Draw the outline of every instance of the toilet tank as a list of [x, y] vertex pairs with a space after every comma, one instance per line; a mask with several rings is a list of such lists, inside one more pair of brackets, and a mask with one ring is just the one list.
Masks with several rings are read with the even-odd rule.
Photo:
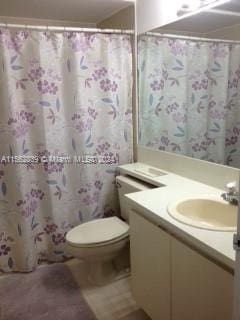
[[157, 187], [155, 186], [143, 181], [141, 181], [133, 177], [125, 176], [117, 176], [116, 179], [116, 185], [118, 189], [119, 202], [120, 202], [121, 217], [126, 221], [128, 222], [129, 220], [129, 212], [127, 204], [125, 198], [124, 200], [124, 195], [140, 191], [148, 190]]

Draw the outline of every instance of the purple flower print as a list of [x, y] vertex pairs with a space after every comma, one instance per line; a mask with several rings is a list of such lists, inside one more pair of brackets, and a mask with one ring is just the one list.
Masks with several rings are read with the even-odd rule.
[[162, 136], [160, 140], [161, 140], [161, 142], [163, 145], [168, 146], [170, 142], [169, 138], [166, 136]]
[[202, 88], [206, 90], [208, 87], [208, 80], [207, 79], [203, 79], [201, 83], [202, 87]]
[[168, 74], [167, 70], [163, 69], [162, 71], [162, 75], [165, 81], [166, 80], [167, 80], [169, 75]]
[[216, 106], [216, 102], [212, 100], [209, 102], [208, 108], [211, 109], [212, 109]]
[[2, 170], [0, 170], [0, 181], [4, 175], [4, 171]]
[[78, 192], [79, 194], [86, 193], [89, 191], [87, 189], [82, 187], [83, 188], [80, 188]]
[[8, 125], [10, 125], [18, 123], [18, 121], [21, 121], [21, 123], [29, 123], [33, 124], [35, 122], [36, 118], [33, 114], [32, 112], [29, 112], [22, 110], [18, 113], [17, 113], [15, 118], [11, 117], [8, 120]]
[[35, 69], [31, 69], [29, 73], [28, 74], [29, 79], [33, 82], [36, 80], [37, 80], [41, 79], [44, 74], [45, 74], [45, 70], [41, 67], [39, 67]]
[[201, 83], [199, 81], [195, 81], [192, 85], [192, 88], [195, 90], [201, 90], [202, 88]]
[[9, 50], [13, 50], [18, 53], [19, 53], [22, 46], [24, 42], [28, 37], [29, 36], [29, 32], [25, 31], [17, 31], [13, 33], [8, 30], [3, 30], [3, 28], [0, 32], [0, 39]]
[[23, 110], [21, 110], [20, 113], [20, 118], [23, 120], [32, 124], [35, 122], [36, 118], [33, 114], [32, 112], [27, 112]]
[[57, 173], [62, 172], [62, 171], [64, 168], [64, 164], [62, 163], [45, 162], [44, 162], [43, 166], [45, 171], [49, 174], [53, 173]]
[[227, 146], [235, 145], [238, 141], [238, 137], [237, 136], [233, 136], [230, 138], [226, 138], [225, 143], [226, 147]]
[[186, 123], [187, 119], [187, 116], [179, 112], [176, 112], [178, 113], [174, 113], [172, 116], [172, 119], [177, 123]]
[[21, 205], [25, 205], [26, 204], [26, 200], [21, 200], [17, 201], [17, 206], [20, 207]]
[[212, 145], [216, 145], [216, 143], [215, 139], [211, 138], [208, 137], [207, 133], [202, 137], [202, 141], [198, 142], [194, 144], [193, 144], [192, 148], [194, 152], [208, 151], [207, 150], [208, 146]]
[[115, 216], [116, 213], [115, 212], [112, 208], [108, 209], [105, 209], [104, 212], [104, 217], [111, 217]]
[[171, 52], [176, 56], [179, 55], [183, 56], [187, 54], [188, 46], [188, 45], [187, 41], [181, 40], [168, 40], [169, 47], [171, 48]]
[[238, 79], [240, 79], [240, 66], [235, 73]]
[[166, 149], [166, 147], [164, 146], [159, 146], [158, 150], [165, 151]]
[[56, 224], [47, 224], [44, 229], [44, 230], [46, 233], [47, 234], [51, 234], [55, 232], [56, 232], [56, 231], [58, 227]]
[[173, 113], [175, 111], [180, 107], [178, 103], [175, 102], [167, 106], [166, 110], [167, 114]]
[[208, 79], [204, 79], [200, 81], [195, 81], [192, 85], [192, 87], [195, 91], [205, 89], [205, 91], [208, 87], [208, 83], [209, 83]]
[[11, 248], [5, 244], [4, 244], [0, 246], [0, 256], [4, 255], [4, 256], [8, 255], [8, 254], [11, 250]]
[[38, 201], [42, 200], [43, 199], [45, 194], [39, 189], [34, 189], [32, 188], [30, 192], [26, 194], [23, 200], [19, 200], [17, 201], [17, 205], [21, 210], [21, 215], [25, 217], [28, 217], [32, 215], [36, 210], [38, 205]]
[[71, 37], [67, 35], [67, 37], [69, 40], [72, 48], [74, 52], [79, 52], [86, 53], [90, 48], [91, 50], [91, 41], [94, 39], [95, 35], [89, 35], [81, 33], [72, 33]]
[[15, 117], [10, 117], [8, 120], [8, 125], [12, 127], [13, 128], [12, 132], [15, 137], [18, 138], [25, 135], [29, 130], [31, 125], [35, 123], [36, 118], [32, 112], [28, 112], [24, 110], [19, 111], [21, 112], [16, 112], [14, 116]]
[[55, 245], [58, 245], [66, 242], [65, 238], [65, 234], [63, 235], [60, 233], [56, 233], [58, 234], [53, 234], [52, 236], [52, 240]]
[[88, 113], [90, 117], [91, 116], [95, 121], [96, 119], [98, 114], [95, 109], [89, 107], [88, 109]]
[[17, 123], [17, 119], [10, 117], [8, 120], [8, 125], [13, 125], [11, 124]]
[[34, 198], [42, 200], [45, 194], [40, 189], [36, 190], [38, 189], [31, 189], [30, 195], [31, 193], [32, 198]]
[[94, 70], [94, 73], [92, 75], [93, 79], [96, 81], [107, 75], [107, 69], [104, 67], [102, 67], [102, 68]]
[[72, 117], [72, 119], [73, 121], [77, 119], [80, 119], [82, 117], [80, 115], [75, 113]]
[[99, 180], [95, 181], [95, 185], [94, 183], [96, 189], [101, 190], [103, 186], [103, 183]]
[[76, 130], [80, 132], [80, 133], [88, 131], [92, 129], [93, 123], [92, 119], [88, 118], [89, 119], [79, 121], [75, 126]]
[[[64, 168], [64, 163], [58, 162], [51, 162], [43, 161], [42, 164], [45, 171], [49, 174], [53, 173], [57, 173], [62, 172], [62, 171]], [[51, 156], [51, 154], [48, 150], [44, 150], [42, 151], [37, 153], [37, 155], [40, 159], [43, 158], [46, 160]]]
[[102, 90], [106, 92], [106, 91], [110, 91], [111, 89], [111, 81], [108, 79], [104, 80], [101, 80], [100, 82], [100, 86]]
[[212, 51], [214, 59], [221, 58], [225, 58], [228, 54], [229, 46], [227, 45], [228, 46], [223, 45], [219, 46], [218, 44], [214, 44], [209, 47], [213, 50]]
[[228, 82], [228, 87], [229, 89], [238, 88], [238, 86], [239, 80], [236, 78], [235, 78], [231, 81], [230, 79]]
[[87, 196], [82, 199], [82, 200], [84, 204], [88, 206], [94, 204], [98, 203], [99, 195], [99, 193], [98, 192], [94, 192], [92, 196], [90, 194], [86, 195]]
[[11, 236], [7, 236], [4, 232], [1, 232], [0, 235], [0, 241], [4, 241], [5, 242], [9, 241], [10, 242], [14, 242], [14, 240]]
[[238, 136], [240, 136], [240, 129], [236, 127], [233, 128], [233, 133]]
[[100, 88], [105, 92], [109, 91], [116, 92], [118, 87], [117, 83], [114, 81], [109, 80], [111, 79], [103, 79], [105, 80], [101, 80], [100, 83]]
[[155, 80], [151, 83], [150, 84], [151, 89], [154, 91], [158, 91], [164, 88], [164, 82], [161, 78], [161, 80], [157, 81], [159, 80]]
[[37, 87], [39, 91], [40, 92], [44, 94], [48, 92], [48, 85], [49, 85], [47, 80], [42, 81], [41, 79], [37, 84]]
[[119, 155], [118, 153], [114, 154], [111, 152], [105, 152], [105, 153], [100, 156], [102, 156], [101, 161], [102, 163], [107, 164], [118, 164], [119, 162]]
[[29, 127], [24, 125], [19, 125], [21, 126], [17, 126], [13, 131], [13, 136], [17, 137], [15, 138], [21, 138], [19, 137], [25, 136], [28, 131]]
[[226, 112], [215, 110], [210, 109], [209, 112], [210, 119], [211, 118], [216, 120], [221, 120], [225, 119], [226, 115]]
[[108, 142], [104, 142], [106, 143], [100, 144], [98, 145], [96, 151], [98, 155], [102, 155], [103, 154], [110, 148], [110, 144]]
[[54, 82], [50, 83], [46, 80], [41, 80], [37, 83], [37, 87], [40, 93], [41, 92], [42, 94], [46, 94], [47, 93], [55, 95], [57, 93], [58, 89], [58, 88], [55, 84]]
[[112, 92], [116, 92], [118, 87], [117, 83], [114, 81], [112, 83], [111, 90]]

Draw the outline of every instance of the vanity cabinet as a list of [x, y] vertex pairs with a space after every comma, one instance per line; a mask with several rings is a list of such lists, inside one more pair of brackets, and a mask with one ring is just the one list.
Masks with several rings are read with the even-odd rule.
[[130, 218], [130, 237], [131, 259], [132, 288], [134, 296], [137, 302], [153, 320], [170, 320], [170, 255], [170, 236], [153, 224], [149, 222], [141, 216], [133, 211], [131, 211]]
[[232, 320], [233, 288], [233, 275], [224, 269], [181, 242], [173, 238], [172, 237], [171, 242], [172, 272], [172, 320], [211, 320], [215, 319], [222, 320]]
[[133, 294], [140, 307], [144, 309], [153, 320], [211, 320], [215, 319], [220, 320], [231, 320], [233, 297], [233, 275], [229, 272], [206, 257], [199, 253], [143, 217], [137, 213], [131, 210], [130, 219], [130, 233], [132, 280], [132, 286]]

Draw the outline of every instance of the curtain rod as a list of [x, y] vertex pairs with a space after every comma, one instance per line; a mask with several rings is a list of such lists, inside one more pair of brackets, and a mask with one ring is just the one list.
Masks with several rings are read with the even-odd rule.
[[53, 31], [57, 31], [76, 32], [80, 32], [99, 33], [105, 33], [126, 34], [133, 35], [135, 31], [131, 30], [109, 29], [89, 28], [72, 27], [54, 26], [29, 25], [18, 24], [0, 23], [0, 27], [9, 28], [23, 29], [30, 30], [38, 30], [47, 31], [45, 30]]
[[229, 40], [219, 39], [214, 39], [201, 37], [185, 36], [174, 34], [165, 34], [150, 32], [148, 32], [144, 34], [146, 35], [155, 36], [165, 38], [170, 38], [186, 40], [198, 41], [209, 42], [216, 42], [227, 43], [240, 44], [240, 41]]

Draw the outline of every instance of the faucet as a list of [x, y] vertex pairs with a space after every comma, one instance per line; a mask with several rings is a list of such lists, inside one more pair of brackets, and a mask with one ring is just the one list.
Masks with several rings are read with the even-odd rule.
[[235, 182], [231, 182], [226, 185], [228, 192], [222, 194], [221, 196], [224, 200], [228, 202], [232, 205], [238, 205], [239, 203], [240, 198], [240, 194], [237, 187], [237, 183]]

